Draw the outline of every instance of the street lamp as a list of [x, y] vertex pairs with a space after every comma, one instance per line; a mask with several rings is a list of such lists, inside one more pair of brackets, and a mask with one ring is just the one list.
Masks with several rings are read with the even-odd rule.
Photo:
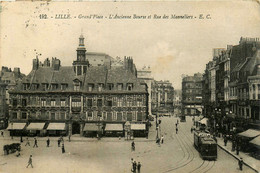
[[102, 116], [98, 115], [98, 124], [97, 122], [98, 130], [98, 140], [100, 140], [100, 133], [101, 129], [99, 128], [101, 127], [100, 118]]

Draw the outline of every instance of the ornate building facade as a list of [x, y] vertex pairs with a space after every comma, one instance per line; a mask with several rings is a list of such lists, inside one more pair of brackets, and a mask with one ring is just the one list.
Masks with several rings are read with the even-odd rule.
[[[77, 57], [72, 66], [61, 66], [61, 61], [55, 57], [51, 61], [47, 58], [42, 65], [37, 58], [33, 60], [33, 69], [14, 90], [10, 91], [11, 104], [9, 112], [10, 114], [10, 123], [25, 123], [25, 129], [29, 129], [37, 135], [44, 133], [60, 135], [64, 131], [70, 135], [74, 134], [89, 135], [118, 135], [123, 136], [124, 126], [127, 121], [131, 124], [128, 131], [132, 131], [135, 136], [142, 135], [146, 135], [147, 130], [148, 102], [147, 84], [141, 82], [137, 77], [135, 65], [132, 58], [124, 58], [124, 66], [111, 66], [106, 63], [102, 65], [90, 65], [86, 55], [86, 49], [84, 43], [84, 37], [80, 35], [77, 51]], [[41, 127], [29, 128], [38, 123]], [[13, 129], [9, 125], [8, 130]]]

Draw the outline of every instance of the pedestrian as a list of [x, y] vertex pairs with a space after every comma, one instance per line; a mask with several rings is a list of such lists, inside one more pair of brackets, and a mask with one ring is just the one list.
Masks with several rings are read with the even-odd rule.
[[50, 141], [49, 137], [46, 142], [47, 142], [47, 147], [49, 147]]
[[26, 167], [27, 169], [30, 164], [33, 169], [32, 160], [32, 155], [30, 155], [27, 167]]
[[20, 137], [20, 141], [22, 144], [23, 141], [22, 134]]
[[62, 145], [62, 153], [66, 153], [65, 152], [64, 142]]
[[71, 136], [72, 135], [69, 135], [68, 138], [69, 138], [69, 142], [72, 141], [70, 140]]
[[242, 157], [241, 157], [238, 162], [239, 168], [242, 172], [243, 169], [243, 161]]
[[138, 161], [137, 168], [138, 173], [140, 173], [141, 167], [140, 161], [139, 163]]
[[156, 142], [160, 147], [160, 140], [161, 139], [157, 138]]
[[175, 126], [176, 124], [176, 129], [178, 125], [176, 122]]
[[135, 145], [134, 140], [131, 144], [132, 148], [132, 151], [135, 151]]
[[137, 166], [136, 161], [134, 161], [133, 166], [133, 173], [136, 173], [136, 170]]
[[236, 150], [236, 155], [239, 155], [239, 152], [240, 148], [238, 144], [237, 143]]
[[25, 146], [29, 145], [30, 147], [30, 143], [28, 137], [26, 138], [26, 142]]
[[227, 138], [225, 134], [224, 137], [224, 146], [227, 146]]
[[58, 147], [60, 147], [60, 139], [58, 139]]
[[1, 131], [1, 136], [4, 137], [4, 133], [5, 132]]
[[191, 127], [191, 134], [193, 131], [193, 127]]
[[36, 147], [38, 147], [37, 143], [37, 139], [35, 137], [34, 139], [34, 144], [33, 148]]
[[179, 120], [177, 118], [177, 124], [179, 124]]
[[176, 127], [176, 135], [178, 132], [178, 127]]
[[163, 144], [164, 140], [163, 134], [161, 137], [161, 144]]

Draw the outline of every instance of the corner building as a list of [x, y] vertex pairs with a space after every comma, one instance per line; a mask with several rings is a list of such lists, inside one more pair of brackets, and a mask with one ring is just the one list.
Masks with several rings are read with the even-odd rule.
[[[141, 83], [137, 76], [136, 68], [132, 58], [125, 58], [123, 66], [112, 66], [107, 64], [96, 66], [90, 65], [86, 55], [86, 50], [84, 44], [84, 37], [80, 35], [77, 51], [77, 57], [72, 66], [61, 66], [60, 60], [53, 57], [51, 61], [47, 58], [42, 64], [37, 58], [33, 60], [33, 69], [14, 90], [10, 91], [11, 104], [9, 112], [11, 114], [8, 130], [14, 130], [10, 125], [15, 126], [14, 124], [25, 123], [24, 129], [28, 133], [34, 133], [34, 135], [68, 135], [78, 134], [86, 136], [95, 136], [99, 135], [116, 136], [122, 136], [131, 134], [135, 136], [143, 136], [147, 135], [148, 95], [146, 83]], [[128, 126], [126, 131], [124, 126], [127, 121]]]

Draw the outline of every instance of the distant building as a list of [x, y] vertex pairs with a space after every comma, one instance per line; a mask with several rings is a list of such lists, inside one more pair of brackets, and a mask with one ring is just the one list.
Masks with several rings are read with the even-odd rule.
[[149, 93], [148, 100], [148, 112], [150, 116], [152, 113], [152, 96], [151, 98], [152, 92], [152, 86], [153, 80], [154, 80], [152, 76], [150, 67], [148, 67], [144, 66], [143, 68], [138, 70], [137, 73], [137, 77], [142, 80], [147, 84], [148, 90], [148, 95]]
[[8, 109], [6, 101], [6, 90], [7, 84], [2, 82], [1, 77], [0, 79], [0, 129], [6, 128], [8, 115]]
[[203, 109], [202, 102], [202, 86], [203, 78], [202, 74], [198, 73], [197, 73], [192, 76], [187, 76], [183, 77], [182, 82], [182, 115], [189, 116], [198, 115], [202, 113], [202, 107]]
[[182, 91], [180, 90], [174, 90], [174, 97], [173, 101], [174, 111], [175, 115], [177, 115], [181, 114], [181, 109], [182, 95]]
[[[142, 136], [147, 135], [148, 128], [147, 124], [148, 108], [148, 98], [147, 85], [137, 78], [137, 72], [132, 58], [125, 58], [123, 66], [112, 66], [105, 60], [107, 56], [103, 55], [103, 60], [104, 64], [98, 64], [90, 65], [95, 59], [90, 60], [85, 48], [84, 41], [84, 37], [80, 35], [77, 51], [77, 57], [72, 66], [62, 66], [60, 60], [54, 57], [52, 60], [46, 59], [42, 65], [37, 58], [33, 60], [33, 67], [31, 72], [22, 81], [17, 87], [10, 92], [11, 104], [9, 112], [11, 125], [7, 128], [12, 131], [13, 125], [20, 123], [25, 123], [26, 130], [34, 135], [52, 135], [79, 134], [89, 136], [103, 135], [122, 136], [131, 134], [135, 136]], [[127, 121], [130, 126], [126, 130], [124, 125]]]
[[168, 80], [162, 81], [158, 81], [154, 80], [154, 81], [152, 84], [152, 91], [151, 95], [152, 101], [152, 113], [155, 114], [159, 113], [157, 114], [168, 115], [166, 114], [172, 115], [174, 111], [173, 103], [174, 95], [174, 89], [172, 85]]

